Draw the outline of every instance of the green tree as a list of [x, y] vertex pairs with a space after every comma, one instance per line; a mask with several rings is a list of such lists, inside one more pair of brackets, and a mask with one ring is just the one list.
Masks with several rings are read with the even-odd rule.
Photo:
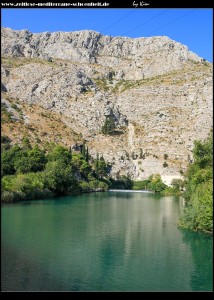
[[84, 179], [88, 179], [88, 176], [91, 171], [91, 167], [89, 163], [84, 159], [83, 155], [79, 153], [74, 153], [72, 159], [72, 165], [74, 169], [74, 171], [80, 176], [78, 177], [83, 177]]
[[74, 153], [72, 159], [72, 164], [74, 168], [74, 170], [78, 171], [85, 160], [84, 159], [81, 153]]
[[1, 138], [1, 143], [3, 144], [12, 142], [11, 141], [11, 139], [7, 136], [2, 135]]
[[31, 145], [29, 139], [26, 137], [25, 136], [22, 140], [22, 148], [26, 150], [30, 150], [31, 149]]
[[81, 153], [84, 159], [86, 158], [86, 147], [85, 142], [84, 142], [81, 148]]
[[161, 181], [157, 182], [153, 187], [152, 185], [152, 190], [156, 193], [160, 193], [166, 189], [166, 185]]
[[180, 220], [180, 225], [185, 228], [196, 230], [209, 231], [213, 232], [213, 137], [211, 133], [207, 140], [203, 141], [196, 141], [194, 147], [193, 154], [194, 162], [190, 165], [185, 177], [185, 191], [184, 195], [185, 199], [185, 204], [184, 212]]
[[60, 160], [55, 160], [57, 161], [51, 161], [47, 163], [45, 171], [46, 179], [46, 185], [48, 189], [59, 195], [64, 195], [68, 193], [68, 191], [76, 191], [78, 186], [77, 182], [74, 177], [73, 171], [71, 165], [68, 165]]
[[98, 174], [99, 164], [99, 153], [97, 153], [95, 163], [95, 173]]
[[171, 184], [174, 189], [174, 190], [180, 192], [178, 191], [183, 190], [184, 186], [184, 181], [181, 179], [174, 178], [171, 183]]
[[17, 174], [21, 174], [28, 173], [31, 171], [30, 159], [29, 159], [27, 151], [22, 151], [20, 156], [15, 158], [14, 164], [14, 168], [15, 168]]
[[31, 194], [36, 190], [41, 190], [41, 192], [44, 188], [44, 177], [42, 172], [38, 173], [19, 174], [15, 176], [14, 175], [6, 176], [2, 179], [2, 184], [3, 190], [17, 192], [15, 193], [21, 192], [26, 194], [27, 193], [31, 193]]
[[16, 145], [11, 148], [7, 150], [2, 153], [2, 176], [13, 174], [16, 172], [18, 174], [28, 173], [31, 172], [35, 172], [43, 170], [46, 162], [45, 154], [43, 150], [40, 150], [36, 145], [32, 150], [32, 148], [28, 146], [24, 146], [21, 148], [17, 145]]
[[86, 149], [86, 157], [85, 158], [86, 162], [89, 162], [89, 155], [88, 146]]
[[111, 134], [113, 134], [115, 130], [116, 127], [114, 118], [112, 117], [114, 116], [109, 115], [111, 116], [106, 116], [106, 119], [104, 124], [101, 129], [101, 132], [106, 135]]
[[1, 150], [2, 152], [11, 148], [10, 142], [11, 144], [11, 139], [7, 136], [2, 135], [1, 138]]
[[99, 155], [97, 152], [97, 157], [95, 161], [95, 171], [97, 178], [101, 179], [107, 176], [109, 171], [109, 166], [105, 161], [102, 155], [99, 159]]
[[86, 179], [87, 179], [89, 174], [91, 170], [91, 165], [90, 167], [89, 163], [84, 160], [83, 160], [81, 165], [80, 166], [80, 172], [82, 176]]
[[200, 168], [205, 168], [206, 166], [214, 164], [213, 163], [213, 144], [212, 137], [209, 137], [207, 141], [203, 142], [199, 141], [196, 141], [195, 140], [193, 153], [194, 161]]
[[149, 177], [149, 181], [150, 183], [148, 185], [148, 189], [154, 191], [156, 193], [160, 193], [166, 189], [167, 187], [162, 181], [160, 174], [154, 174]]
[[45, 165], [47, 161], [47, 160], [45, 156], [45, 152], [43, 150], [39, 149], [37, 145], [34, 148], [28, 152], [28, 154], [30, 165], [30, 171], [32, 172], [36, 172], [44, 170]]
[[14, 145], [13, 147], [9, 149], [2, 152], [1, 155], [1, 175], [2, 177], [6, 175], [10, 175], [15, 174], [16, 170], [14, 164], [15, 160], [20, 157], [21, 153], [21, 149], [18, 145]]
[[61, 160], [63, 163], [68, 164], [71, 162], [72, 157], [72, 153], [66, 148], [60, 145], [57, 145], [50, 151], [47, 157], [48, 161], [52, 161]]

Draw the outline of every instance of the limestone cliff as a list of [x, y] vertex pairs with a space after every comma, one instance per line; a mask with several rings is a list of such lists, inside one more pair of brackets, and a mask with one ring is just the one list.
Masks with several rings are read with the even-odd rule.
[[[193, 143], [195, 139], [204, 139], [208, 134], [212, 125], [212, 65], [188, 50], [185, 46], [164, 36], [145, 38], [131, 38], [104, 36], [94, 31], [61, 32], [33, 34], [27, 30], [15, 31], [8, 28], [2, 28], [2, 98], [7, 110], [11, 109], [11, 101], [17, 103], [23, 110], [23, 126], [33, 126], [36, 122], [26, 110], [26, 105], [44, 110], [43, 114], [60, 116], [60, 121], [73, 132], [85, 139], [93, 157], [98, 152], [103, 155], [106, 160], [113, 163], [112, 172], [114, 176], [128, 174], [134, 179], [143, 179], [154, 173], [160, 173], [165, 180], [169, 176], [180, 176], [180, 172], [185, 170], [188, 163], [192, 158]], [[112, 116], [116, 126], [116, 130], [114, 135], [105, 136], [100, 132], [107, 116]], [[66, 131], [60, 140], [63, 144], [70, 145], [74, 142], [73, 136], [68, 137]], [[48, 131], [46, 136], [40, 136], [41, 142], [48, 138]], [[12, 138], [16, 141], [21, 137], [14, 134]], [[4, 123], [3, 131], [7, 129]]]

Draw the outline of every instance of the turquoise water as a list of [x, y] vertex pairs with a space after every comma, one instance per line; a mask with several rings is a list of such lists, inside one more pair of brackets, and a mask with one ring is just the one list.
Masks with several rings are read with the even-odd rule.
[[1, 261], [1, 278], [2, 290], [17, 291], [212, 291], [212, 237], [206, 235], [178, 229], [176, 222], [183, 208], [182, 199], [171, 197], [156, 197], [152, 194], [117, 192], [87, 194], [79, 196], [27, 202], [2, 206], [1, 229], [2, 248]]

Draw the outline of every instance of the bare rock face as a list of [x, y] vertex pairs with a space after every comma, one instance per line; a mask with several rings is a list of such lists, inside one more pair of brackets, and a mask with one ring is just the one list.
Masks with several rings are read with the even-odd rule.
[[[33, 34], [27, 30], [15, 31], [8, 28], [2, 28], [2, 91], [26, 104], [37, 104], [51, 112], [60, 112], [69, 127], [82, 134], [90, 147], [91, 155], [102, 154], [106, 160], [112, 163], [112, 176], [129, 175], [134, 179], [144, 179], [155, 173], [160, 173], [163, 177], [172, 176], [178, 177], [181, 170], [185, 171], [192, 154], [194, 140], [206, 138], [212, 126], [212, 65], [188, 50], [186, 46], [172, 40], [165, 36], [133, 39], [129, 38], [104, 36], [94, 31], [62, 32]], [[117, 129], [113, 136], [105, 136], [100, 133], [105, 120], [108, 116], [112, 116]]]
[[174, 69], [178, 69], [182, 68], [182, 64], [189, 59], [196, 61], [201, 61], [201, 58], [189, 51], [187, 47], [181, 44], [171, 40], [165, 36], [146, 38], [140, 38], [132, 39], [132, 38], [104, 36], [94, 31], [88, 30], [73, 32], [59, 32], [51, 33], [47, 32], [36, 34], [31, 34], [28, 30], [16, 31], [6, 28], [2, 28], [2, 56], [27, 57], [33, 58], [70, 60], [74, 62], [83, 63], [96, 63], [103, 66], [117, 68], [116, 74], [118, 78], [130, 79], [134, 80], [156, 75], [163, 74]]

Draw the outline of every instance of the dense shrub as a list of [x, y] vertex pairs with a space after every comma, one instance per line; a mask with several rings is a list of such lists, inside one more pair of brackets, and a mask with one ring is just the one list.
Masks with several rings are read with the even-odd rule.
[[213, 138], [211, 134], [207, 140], [203, 142], [196, 140], [193, 153], [194, 157], [194, 163], [190, 165], [186, 175], [185, 186], [185, 191], [184, 195], [186, 204], [183, 215], [180, 220], [180, 225], [185, 228], [188, 228], [194, 230], [208, 231], [213, 232]]

